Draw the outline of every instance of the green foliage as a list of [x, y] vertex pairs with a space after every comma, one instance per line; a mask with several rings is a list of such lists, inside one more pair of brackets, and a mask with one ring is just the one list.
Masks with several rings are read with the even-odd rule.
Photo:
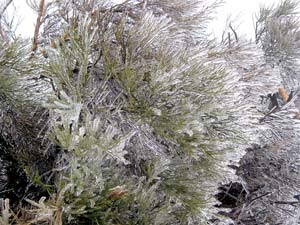
[[[28, 107], [24, 114], [24, 127], [29, 129], [21, 133], [22, 143], [23, 158], [18, 157], [31, 182], [48, 190], [49, 196], [38, 199], [27, 199], [27, 209], [30, 213], [31, 223], [40, 224], [46, 223], [55, 225], [72, 224], [204, 224], [215, 211], [212, 206], [216, 202], [212, 197], [220, 179], [224, 178], [227, 172], [224, 166], [230, 159], [226, 158], [229, 148], [239, 151], [243, 131], [239, 123], [238, 100], [232, 97], [232, 75], [222, 60], [208, 57], [208, 53], [216, 48], [206, 35], [204, 29], [210, 12], [217, 4], [207, 6], [201, 1], [127, 1], [121, 4], [110, 5], [100, 1], [78, 1], [56, 1], [50, 15], [63, 12], [68, 16], [60, 18], [53, 16], [45, 17], [42, 43], [47, 56], [37, 53], [28, 58], [22, 55], [22, 60], [17, 60], [22, 70], [9, 68], [10, 72], [15, 71], [18, 83], [28, 76], [26, 85], [31, 91], [22, 102]], [[4, 76], [0, 69], [0, 97], [11, 101], [17, 98], [13, 79]], [[50, 184], [43, 181], [40, 176], [46, 169], [53, 177]], [[14, 55], [18, 55], [18, 48], [5, 52], [6, 57], [14, 59]], [[30, 165], [39, 155], [45, 155], [39, 164]], [[29, 110], [37, 106], [37, 119]], [[55, 49], [48, 45], [49, 39], [55, 44]], [[45, 165], [40, 165], [52, 157], [52, 161]], [[36, 149], [35, 157], [31, 157], [32, 149]], [[30, 81], [33, 77], [36, 81], [34, 87]], [[50, 31], [55, 28], [57, 33]]]
[[297, 1], [286, 0], [283, 1], [275, 7], [262, 7], [258, 16], [256, 24], [256, 43], [260, 42], [263, 48], [268, 56], [272, 55], [272, 56], [276, 55], [279, 59], [284, 60], [289, 59], [290, 61], [292, 56], [298, 56], [299, 54], [296, 47], [299, 43], [299, 19], [297, 15], [298, 5]]

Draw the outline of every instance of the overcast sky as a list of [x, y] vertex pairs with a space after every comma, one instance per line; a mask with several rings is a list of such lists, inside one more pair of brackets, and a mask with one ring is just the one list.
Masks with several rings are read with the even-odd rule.
[[[281, 0], [227, 0], [223, 6], [218, 9], [216, 16], [216, 20], [211, 23], [211, 29], [214, 33], [216, 37], [221, 37], [224, 26], [225, 26], [226, 20], [230, 15], [237, 23], [233, 25], [237, 30], [239, 34], [245, 34], [249, 38], [254, 38], [254, 29], [253, 20], [255, 12], [258, 12], [260, 5], [267, 5], [278, 4]], [[36, 14], [27, 6], [25, 0], [14, 0], [14, 6], [16, 10], [15, 14], [20, 18], [20, 24], [18, 28], [18, 33], [26, 37], [33, 37], [34, 26], [36, 18]], [[12, 12], [12, 6], [9, 12]], [[121, 0], [114, 0], [117, 1], [123, 1]]]
[[216, 20], [212, 22], [211, 27], [212, 31], [214, 32], [217, 37], [221, 37], [228, 17], [237, 22], [232, 26], [236, 29], [237, 28], [238, 33], [245, 35], [249, 38], [254, 39], [254, 25], [253, 21], [255, 21], [255, 15], [259, 10], [260, 6], [270, 6], [279, 4], [282, 0], [224, 0], [227, 2], [223, 6], [218, 9], [216, 16]]

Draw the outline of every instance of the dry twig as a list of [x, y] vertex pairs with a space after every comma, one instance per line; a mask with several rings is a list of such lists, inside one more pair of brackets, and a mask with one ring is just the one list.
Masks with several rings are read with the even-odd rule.
[[32, 48], [33, 53], [35, 50], [36, 52], [36, 50], [38, 46], [38, 37], [39, 31], [41, 24], [41, 19], [43, 15], [44, 11], [44, 0], [40, 0], [38, 12], [38, 15], [35, 27], [33, 43]]

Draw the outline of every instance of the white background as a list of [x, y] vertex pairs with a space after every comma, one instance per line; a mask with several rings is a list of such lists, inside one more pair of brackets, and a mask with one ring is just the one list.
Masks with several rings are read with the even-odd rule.
[[217, 11], [216, 16], [216, 20], [211, 23], [211, 29], [217, 37], [221, 37], [225, 26], [227, 18], [229, 17], [236, 22], [232, 25], [234, 29], [237, 29], [238, 34], [245, 35], [250, 39], [254, 39], [254, 26], [255, 16], [259, 11], [260, 6], [266, 6], [268, 7], [273, 5], [277, 6], [282, 0], [227, 0]]
[[[281, 0], [227, 0], [221, 7], [217, 9], [216, 15], [216, 19], [212, 22], [209, 29], [213, 32], [215, 37], [220, 38], [225, 27], [226, 21], [229, 16], [232, 20], [236, 21], [233, 26], [237, 31], [240, 35], [244, 34], [250, 39], [254, 37], [254, 26], [253, 22], [255, 19], [255, 15], [259, 10], [259, 6], [264, 5], [269, 6], [273, 4], [279, 4]], [[33, 35], [35, 21], [37, 16], [27, 5], [25, 0], [14, 0], [14, 4], [9, 9], [10, 14], [14, 13], [18, 19], [19, 25], [17, 31], [17, 33], [25, 37], [32, 37]], [[113, 0], [116, 2], [121, 0]], [[1, 2], [6, 0], [0, 0]]]

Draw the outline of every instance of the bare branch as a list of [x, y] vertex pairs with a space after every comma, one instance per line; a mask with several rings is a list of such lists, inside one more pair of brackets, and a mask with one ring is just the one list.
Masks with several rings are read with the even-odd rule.
[[32, 47], [32, 51], [36, 51], [36, 50], [38, 46], [38, 37], [39, 31], [41, 24], [41, 19], [43, 15], [44, 9], [44, 0], [40, 0], [38, 12], [38, 15], [35, 27], [34, 36], [33, 44]]
[[235, 30], [232, 26], [230, 22], [229, 27], [231, 29], [234, 34], [236, 40], [238, 43], [238, 36]]
[[2, 17], [5, 12], [10, 4], [14, 1], [12, 0], [8, 0], [8, 1], [4, 6], [0, 13], [0, 21]]

